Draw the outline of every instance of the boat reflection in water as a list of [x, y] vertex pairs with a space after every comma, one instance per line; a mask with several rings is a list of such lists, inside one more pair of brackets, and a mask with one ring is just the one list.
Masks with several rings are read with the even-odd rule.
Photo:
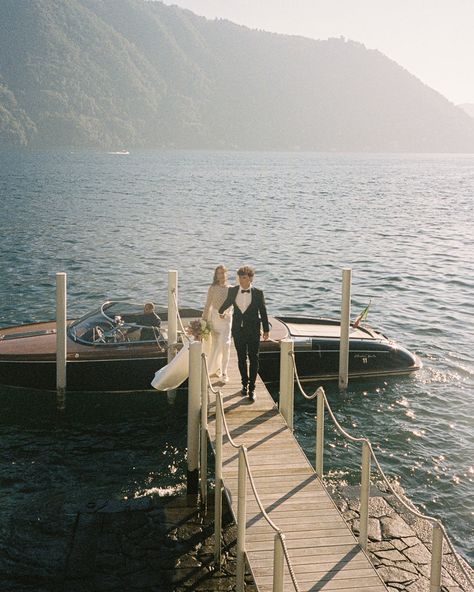
[[[167, 364], [167, 307], [155, 307], [162, 322], [151, 326], [144, 319], [143, 305], [124, 301], [107, 301], [97, 309], [74, 321], [69, 321], [67, 332], [67, 391], [122, 391], [149, 390], [155, 372]], [[302, 380], [333, 379], [338, 377], [340, 331], [339, 321], [293, 317], [270, 317], [270, 340], [261, 343], [260, 358], [260, 375], [267, 382], [279, 380], [280, 353], [279, 340], [286, 338], [293, 338], [298, 374]], [[50, 321], [0, 329], [0, 384], [19, 387], [52, 390], [56, 389], [56, 322]], [[350, 328], [349, 377], [355, 378], [405, 374], [419, 369], [422, 363], [416, 356], [367, 325]], [[201, 310], [180, 307], [180, 315], [185, 326], [193, 319], [201, 317]]]

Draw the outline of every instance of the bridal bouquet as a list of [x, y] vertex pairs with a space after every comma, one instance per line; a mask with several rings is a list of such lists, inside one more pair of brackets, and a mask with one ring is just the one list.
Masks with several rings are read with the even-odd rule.
[[191, 321], [185, 329], [187, 335], [192, 336], [196, 340], [206, 340], [209, 336], [211, 332], [211, 326], [208, 322], [202, 319]]

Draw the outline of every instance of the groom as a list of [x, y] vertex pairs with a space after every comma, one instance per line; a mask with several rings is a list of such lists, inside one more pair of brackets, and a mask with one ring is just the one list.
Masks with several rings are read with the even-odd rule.
[[[242, 396], [248, 395], [251, 402], [255, 401], [255, 385], [258, 369], [258, 354], [260, 342], [260, 325], [263, 325], [263, 339], [267, 341], [269, 333], [269, 326], [263, 291], [253, 287], [252, 283], [255, 272], [251, 266], [242, 266], [237, 272], [239, 285], [229, 289], [227, 298], [218, 311], [222, 315], [226, 309], [233, 305], [234, 309], [232, 325], [232, 333], [238, 357], [238, 364], [242, 382]], [[249, 369], [247, 369], [247, 357], [249, 361]]]

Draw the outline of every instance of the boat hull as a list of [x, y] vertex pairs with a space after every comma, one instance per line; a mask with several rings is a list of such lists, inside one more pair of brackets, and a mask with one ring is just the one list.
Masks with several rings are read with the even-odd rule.
[[[141, 360], [131, 359], [68, 361], [67, 366], [67, 391], [78, 392], [101, 391], [106, 392], [151, 390], [150, 384], [156, 371], [162, 368], [166, 363], [166, 358], [146, 358]], [[56, 390], [56, 364], [55, 360], [47, 361], [24, 361], [16, 362], [0, 360], [0, 384], [23, 388], [45, 390]]]
[[[67, 391], [125, 391], [148, 390], [154, 374], [166, 364], [164, 356], [155, 358], [98, 360], [72, 360], [67, 362]], [[419, 369], [419, 365], [412, 363], [403, 347], [392, 351], [368, 346], [368, 344], [351, 344], [349, 355], [349, 378], [365, 378], [394, 375], [408, 374]], [[0, 360], [0, 384], [33, 389], [56, 390], [56, 364], [54, 360], [44, 361], [10, 361]], [[298, 375], [301, 381], [328, 380], [338, 379], [339, 371], [339, 347], [320, 346], [313, 350], [295, 351], [295, 358]], [[265, 382], [275, 382], [279, 380], [280, 368], [280, 350], [267, 351], [262, 347], [259, 358], [259, 373]]]
[[[409, 374], [420, 369], [420, 363], [412, 354], [403, 348], [395, 347], [383, 347], [379, 344], [350, 342], [349, 350], [348, 371], [349, 378], [366, 378], [384, 376]], [[307, 349], [295, 352], [295, 360], [298, 377], [303, 381], [326, 380], [334, 380], [339, 378], [339, 343], [318, 343]], [[259, 364], [259, 372], [265, 382], [271, 382], [279, 380], [280, 363], [279, 352], [268, 352], [260, 353]]]

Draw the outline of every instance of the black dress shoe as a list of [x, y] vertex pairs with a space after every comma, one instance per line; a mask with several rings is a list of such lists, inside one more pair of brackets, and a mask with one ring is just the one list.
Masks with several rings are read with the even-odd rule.
[[251, 402], [254, 402], [256, 399], [255, 391], [249, 391], [248, 397]]

